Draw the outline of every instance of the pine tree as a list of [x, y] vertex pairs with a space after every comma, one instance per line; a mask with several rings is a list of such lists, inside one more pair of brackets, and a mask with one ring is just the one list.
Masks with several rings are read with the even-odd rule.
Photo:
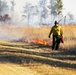
[[47, 13], [48, 11], [46, 7], [46, 1], [48, 0], [40, 0], [38, 4], [39, 11], [40, 15], [39, 14], [40, 20], [40, 26], [41, 24], [44, 25], [46, 24]]
[[58, 14], [62, 13], [63, 5], [62, 0], [57, 0], [57, 14], [60, 15]]
[[56, 11], [58, 20], [58, 22], [60, 18], [59, 18], [62, 12], [63, 6], [62, 0], [55, 0], [57, 1], [56, 5], [57, 9], [57, 13]]
[[8, 6], [6, 1], [5, 0], [3, 1], [0, 0], [0, 14], [1, 16], [4, 12], [5, 14], [5, 11], [8, 11]]
[[63, 6], [62, 0], [50, 0], [50, 4], [48, 8], [51, 10], [51, 19], [52, 17], [51, 21], [53, 22], [55, 19], [56, 17], [59, 21], [59, 17], [62, 12]]

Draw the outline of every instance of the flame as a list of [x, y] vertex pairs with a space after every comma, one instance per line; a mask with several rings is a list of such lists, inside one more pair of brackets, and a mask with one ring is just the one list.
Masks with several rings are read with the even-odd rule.
[[25, 42], [29, 43], [40, 44], [38, 45], [43, 45], [48, 46], [46, 45], [51, 46], [51, 42], [50, 41], [48, 42], [45, 40], [33, 39], [31, 40], [25, 40]]

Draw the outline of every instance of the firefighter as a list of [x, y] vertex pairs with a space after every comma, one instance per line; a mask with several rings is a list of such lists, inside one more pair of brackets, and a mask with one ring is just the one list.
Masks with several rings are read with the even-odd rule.
[[63, 32], [61, 27], [56, 20], [54, 23], [55, 25], [52, 27], [48, 37], [50, 38], [51, 33], [52, 35], [52, 50], [58, 50], [59, 49], [60, 41], [61, 43], [61, 38], [63, 38]]

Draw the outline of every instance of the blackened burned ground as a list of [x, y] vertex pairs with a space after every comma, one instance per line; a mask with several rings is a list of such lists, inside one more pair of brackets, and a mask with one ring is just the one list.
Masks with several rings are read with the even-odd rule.
[[16, 43], [18, 44], [14, 43], [16, 44], [9, 43], [5, 44], [0, 44], [0, 63], [7, 63], [22, 64], [30, 64], [31, 63], [32, 64], [37, 63], [46, 64], [52, 66], [65, 68], [69, 68], [76, 69], [76, 52], [75, 47], [73, 51], [72, 47], [70, 50], [56, 50], [58, 51], [54, 50], [53, 49], [52, 51], [50, 46], [46, 46], [37, 44], [27, 44], [29, 43], [20, 44]]

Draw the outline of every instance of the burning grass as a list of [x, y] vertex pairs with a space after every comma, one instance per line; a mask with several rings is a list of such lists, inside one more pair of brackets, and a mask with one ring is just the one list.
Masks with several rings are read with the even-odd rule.
[[[19, 41], [31, 43], [45, 45], [51, 46], [52, 38], [50, 38], [49, 40], [48, 35], [50, 31], [51, 27], [47, 26], [35, 27], [27, 27], [23, 26], [25, 27], [21, 26], [7, 26], [9, 25], [3, 26], [1, 24], [0, 29], [0, 33], [1, 31], [0, 36], [1, 34], [0, 38], [2, 39], [6, 39], [12, 41]], [[70, 49], [76, 49], [76, 25], [62, 25], [62, 27], [64, 34], [64, 43], [63, 45], [62, 43], [60, 48], [65, 49], [63, 50]]]

